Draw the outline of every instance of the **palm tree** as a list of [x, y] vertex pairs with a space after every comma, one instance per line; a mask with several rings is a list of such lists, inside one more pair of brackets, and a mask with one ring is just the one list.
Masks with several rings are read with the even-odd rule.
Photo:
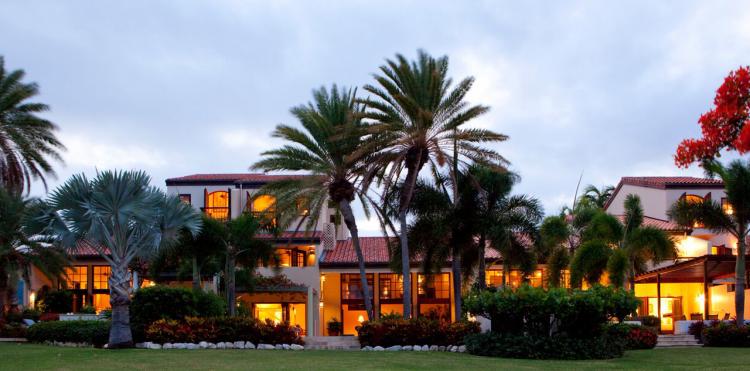
[[268, 265], [277, 261], [274, 248], [272, 244], [266, 241], [255, 238], [255, 235], [260, 231], [262, 226], [259, 220], [249, 213], [244, 213], [239, 217], [228, 221], [222, 234], [226, 248], [225, 273], [226, 294], [228, 310], [230, 316], [236, 316], [236, 268], [239, 261], [242, 265], [251, 269], [259, 265]]
[[614, 191], [614, 186], [604, 186], [600, 189], [592, 185], [588, 185], [584, 190], [584, 194], [580, 197], [584, 202], [588, 202], [594, 205], [599, 208], [604, 208], [605, 204], [609, 199]]
[[[182, 267], [187, 268], [188, 262], [192, 277], [192, 284], [193, 290], [201, 290], [201, 277], [206, 266], [216, 266], [215, 262], [226, 255], [226, 227], [223, 222], [203, 214], [202, 217], [202, 227], [200, 232], [196, 236], [188, 230], [181, 231], [180, 239], [173, 249], [165, 250], [163, 255], [160, 260], [175, 260], [181, 263], [177, 268], [182, 272]], [[152, 264], [153, 268], [160, 270], [161, 261], [156, 264]]]
[[5, 71], [4, 57], [0, 56], [0, 185], [15, 191], [30, 191], [31, 181], [38, 179], [42, 181], [46, 190], [46, 181], [45, 176], [56, 176], [49, 159], [62, 162], [59, 151], [64, 150], [64, 146], [59, 142], [54, 133], [58, 128], [55, 124], [36, 115], [49, 109], [48, 105], [26, 101], [38, 94], [38, 86], [34, 83], [22, 83], [25, 74], [24, 70]]
[[268, 185], [265, 191], [277, 195], [278, 208], [296, 210], [301, 199], [305, 202], [308, 229], [316, 225], [322, 209], [328, 207], [328, 199], [337, 206], [350, 233], [357, 258], [368, 320], [373, 318], [373, 305], [365, 271], [365, 263], [358, 236], [358, 230], [351, 204], [358, 196], [368, 218], [369, 214], [365, 194], [368, 188], [362, 181], [370, 163], [371, 154], [357, 150], [366, 144], [368, 125], [361, 120], [362, 107], [356, 100], [356, 91], [340, 89], [333, 85], [330, 92], [324, 87], [313, 92], [313, 102], [293, 108], [291, 112], [299, 121], [305, 131], [279, 124], [272, 135], [292, 143], [275, 150], [267, 151], [261, 155], [265, 157], [251, 167], [268, 171], [305, 171], [311, 176], [286, 179]]
[[363, 88], [376, 99], [364, 101], [369, 109], [364, 116], [376, 122], [376, 126], [371, 130], [377, 139], [360, 148], [359, 152], [376, 154], [381, 171], [377, 174], [383, 181], [386, 189], [397, 185], [403, 172], [407, 172], [400, 194], [398, 213], [400, 228], [399, 234], [404, 282], [404, 318], [411, 317], [411, 298], [407, 214], [419, 173], [428, 162], [435, 172], [438, 167], [455, 162], [451, 153], [456, 152], [463, 158], [467, 158], [479, 163], [508, 163], [505, 159], [494, 151], [483, 147], [478, 143], [504, 141], [507, 137], [489, 130], [463, 127], [467, 122], [487, 112], [489, 108], [481, 105], [469, 106], [464, 99], [474, 81], [471, 77], [463, 79], [454, 88], [448, 75], [448, 57], [436, 59], [420, 49], [416, 62], [410, 62], [399, 53], [394, 60], [387, 60], [386, 65], [379, 67], [382, 75], [374, 74], [377, 85], [367, 85]]
[[36, 200], [23, 198], [19, 192], [11, 192], [0, 186], [0, 318], [7, 311], [17, 311], [17, 284], [21, 278], [28, 282], [32, 266], [37, 267], [43, 274], [52, 279], [61, 276], [67, 263], [67, 258], [62, 250], [27, 234], [24, 226], [25, 220], [34, 208]]
[[643, 212], [639, 197], [631, 194], [626, 197], [625, 204], [625, 213], [622, 217], [622, 221], [615, 216], [607, 214], [602, 209], [596, 212], [583, 230], [581, 236], [582, 244], [574, 256], [571, 264], [572, 282], [577, 286], [584, 277], [590, 285], [597, 284], [605, 270], [609, 270], [611, 283], [617, 286], [625, 286], [625, 282], [630, 283], [630, 289], [634, 289], [633, 281], [636, 274], [646, 270], [646, 263], [662, 261], [676, 257], [676, 250], [674, 242], [666, 232], [643, 224]]
[[540, 235], [539, 244], [548, 257], [547, 260], [547, 281], [549, 286], [554, 288], [562, 286], [563, 282], [563, 271], [567, 268], [570, 263], [569, 249], [572, 230], [564, 215], [547, 216], [543, 221], [540, 227]]
[[30, 228], [57, 241], [72, 253], [83, 246], [94, 248], [111, 267], [111, 275], [109, 279], [112, 322], [109, 337], [109, 348], [132, 347], [132, 340], [129, 315], [129, 308], [131, 289], [128, 265], [136, 257], [152, 254], [177, 240], [182, 229], [186, 229], [195, 234], [201, 227], [200, 215], [191, 207], [183, 203], [176, 196], [168, 196], [158, 189], [150, 186], [150, 177], [141, 171], [102, 171], [95, 178], [89, 179], [84, 175], [74, 175], [52, 193], [40, 206], [40, 213], [33, 218]]
[[707, 228], [718, 233], [729, 233], [737, 239], [737, 246], [735, 272], [735, 303], [736, 321], [738, 326], [744, 325], [745, 283], [746, 267], [745, 268], [746, 241], [750, 224], [750, 162], [739, 160], [734, 160], [727, 167], [716, 161], [707, 161], [702, 165], [710, 177], [718, 176], [723, 181], [727, 200], [732, 207], [732, 213], [725, 212], [720, 204], [711, 200], [705, 200], [701, 202], [695, 202], [684, 199], [680, 200], [673, 205], [668, 214], [671, 218], [681, 225], [692, 228], [694, 222], [699, 222]]

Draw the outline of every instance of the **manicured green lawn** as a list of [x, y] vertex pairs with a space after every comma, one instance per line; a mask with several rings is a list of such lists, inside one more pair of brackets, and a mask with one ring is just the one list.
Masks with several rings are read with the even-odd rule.
[[202, 350], [128, 350], [112, 351], [93, 349], [64, 348], [25, 344], [0, 344], [0, 370], [46, 369], [67, 370], [104, 370], [151, 369], [167, 370], [208, 369], [220, 370], [227, 369], [319, 369], [336, 370], [355, 369], [359, 370], [384, 369], [442, 370], [449, 369], [512, 369], [535, 370], [558, 369], [576, 370], [625, 369], [708, 369], [737, 370], [750, 368], [750, 349], [723, 349], [717, 348], [665, 349], [628, 352], [624, 358], [605, 361], [534, 361], [477, 357], [464, 354], [403, 352], [288, 351]]

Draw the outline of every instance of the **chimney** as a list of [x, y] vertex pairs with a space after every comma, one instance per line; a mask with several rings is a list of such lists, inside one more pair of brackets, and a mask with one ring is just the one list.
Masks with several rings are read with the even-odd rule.
[[335, 227], [333, 223], [324, 223], [324, 228], [322, 238], [322, 244], [325, 251], [330, 251], [334, 250], [336, 242], [336, 231]]

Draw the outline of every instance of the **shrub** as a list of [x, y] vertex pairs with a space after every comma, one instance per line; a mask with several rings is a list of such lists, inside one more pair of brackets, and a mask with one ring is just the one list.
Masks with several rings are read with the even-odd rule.
[[656, 345], [658, 338], [658, 333], [654, 329], [645, 326], [625, 324], [615, 324], [610, 326], [608, 331], [609, 335], [622, 338], [625, 342], [625, 350], [653, 349]]
[[357, 327], [359, 343], [363, 346], [381, 346], [386, 347], [396, 345], [458, 345], [463, 344], [463, 340], [466, 335], [480, 332], [480, 323], [468, 321], [461, 321], [451, 324], [422, 317], [406, 320], [402, 318], [389, 318], [366, 322]]
[[39, 305], [43, 312], [48, 313], [68, 313], [72, 311], [73, 295], [71, 291], [65, 290], [59, 290], [46, 292], [39, 299]]
[[660, 322], [659, 318], [655, 316], [647, 315], [648, 316], [643, 316], [639, 317], [639, 321], [640, 320], [642, 325], [648, 327], [657, 328], [657, 330], [660, 326]]
[[331, 336], [337, 336], [341, 334], [343, 326], [342, 322], [338, 321], [338, 319], [334, 317], [335, 318], [333, 318], [327, 322], [327, 327], [328, 335]]
[[21, 338], [26, 337], [26, 327], [20, 323], [14, 322], [7, 322], [4, 320], [0, 319], [0, 337], [17, 338]]
[[96, 314], [96, 309], [92, 306], [88, 305], [84, 305], [79, 311], [79, 313], [86, 314]]
[[42, 322], [54, 321], [58, 321], [59, 319], [59, 313], [43, 313], [40, 317], [39, 321]]
[[40, 310], [33, 308], [25, 308], [22, 313], [22, 317], [26, 319], [30, 319], [35, 321], [39, 321], [40, 317], [41, 317], [42, 313]]
[[520, 335], [506, 334], [490, 332], [467, 335], [465, 339], [468, 352], [475, 355], [499, 357], [539, 359], [605, 359], [619, 357], [623, 355], [625, 347], [623, 339], [605, 334], [599, 337], [580, 339], [572, 338], [562, 335], [558, 335], [550, 337], [532, 337]]
[[52, 341], [82, 343], [87, 343], [95, 346], [100, 347], [107, 343], [108, 339], [110, 325], [110, 321], [57, 321], [53, 322], [40, 322], [29, 327], [27, 331], [27, 340], [39, 343], [47, 341]]
[[705, 346], [718, 347], [750, 347], [750, 329], [747, 325], [741, 326], [737, 326], [736, 323], [729, 323], [719, 322], [703, 329], [702, 333], [704, 344]]
[[147, 340], [159, 343], [190, 342], [206, 341], [211, 342], [223, 342], [248, 341], [258, 344], [262, 343], [273, 344], [304, 344], [297, 329], [286, 323], [275, 324], [270, 321], [262, 322], [252, 318], [246, 317], [199, 318], [195, 317], [188, 317], [183, 320], [170, 320], [164, 319], [158, 320], [148, 326], [145, 333]]
[[154, 286], [138, 290], [133, 296], [130, 307], [130, 317], [134, 340], [139, 341], [144, 339], [146, 328], [152, 323], [160, 319], [177, 320], [182, 320], [188, 317], [210, 317], [223, 315], [225, 308], [221, 298], [214, 294], [200, 291], [196, 292], [185, 288], [174, 288], [163, 286]]
[[706, 325], [704, 321], [697, 321], [692, 323], [691, 323], [688, 329], [688, 334], [692, 335], [697, 339], [702, 342], [702, 333]]

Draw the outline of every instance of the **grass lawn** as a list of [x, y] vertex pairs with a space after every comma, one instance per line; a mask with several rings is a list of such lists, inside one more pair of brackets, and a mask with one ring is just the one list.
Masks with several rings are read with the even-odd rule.
[[464, 354], [446, 353], [392, 352], [299, 351], [213, 350], [129, 350], [111, 351], [96, 349], [65, 348], [26, 344], [0, 344], [0, 370], [48, 369], [61, 370], [101, 370], [152, 369], [167, 370], [208, 369], [220, 370], [225, 369], [314, 369], [337, 370], [403, 369], [426, 370], [463, 369], [510, 369], [533, 370], [563, 369], [570, 370], [633, 369], [708, 369], [737, 370], [750, 368], [750, 349], [722, 348], [697, 348], [665, 349], [627, 352], [624, 358], [604, 361], [536, 361], [478, 357]]

